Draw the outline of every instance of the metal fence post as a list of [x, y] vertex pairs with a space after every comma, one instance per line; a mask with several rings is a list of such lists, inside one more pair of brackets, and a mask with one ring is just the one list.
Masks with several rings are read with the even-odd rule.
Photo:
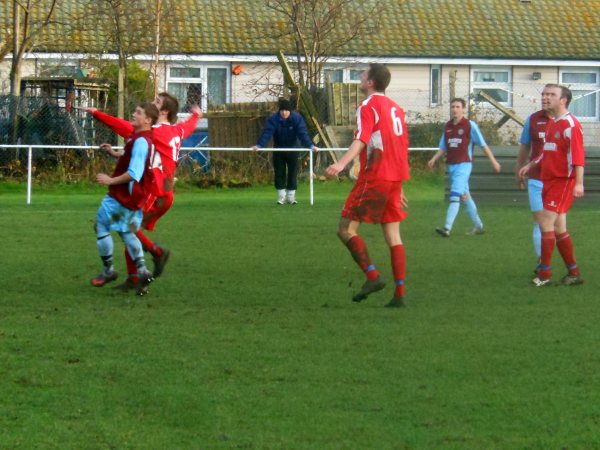
[[32, 148], [30, 145], [28, 148], [28, 166], [27, 187], [27, 205], [31, 205], [31, 197], [32, 175]]
[[313, 155], [313, 151], [312, 147], [309, 151], [309, 182], [310, 202], [311, 207], [314, 203], [314, 184]]

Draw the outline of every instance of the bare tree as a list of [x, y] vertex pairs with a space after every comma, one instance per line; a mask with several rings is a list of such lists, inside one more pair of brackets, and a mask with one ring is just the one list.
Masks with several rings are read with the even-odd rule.
[[[385, 6], [383, 1], [363, 2], [374, 5], [370, 8], [363, 5], [359, 14], [356, 10], [356, 0], [267, 0], [267, 6], [281, 15], [284, 23], [275, 23], [276, 37], [281, 38], [291, 35], [295, 49], [298, 68], [299, 85], [306, 86], [309, 90], [320, 85], [323, 66], [329, 57], [338, 54], [352, 41], [359, 37], [367, 34], [376, 24], [375, 9], [381, 14]], [[291, 32], [281, 30], [289, 30], [291, 24]]]
[[21, 66], [25, 53], [31, 49], [43, 32], [46, 27], [53, 23], [53, 18], [57, 6], [58, 0], [43, 1], [23, 0], [13, 0], [13, 16], [12, 39], [12, 59], [10, 75], [11, 83], [11, 95], [16, 96], [20, 96]]
[[118, 109], [117, 113], [119, 117], [125, 117], [125, 106], [129, 97], [128, 76], [128, 62], [137, 54], [144, 53], [149, 54], [153, 52], [153, 40], [152, 33], [148, 33], [147, 30], [154, 30], [158, 15], [154, 13], [158, 3], [154, 0], [98, 0], [90, 4], [94, 24], [88, 23], [87, 28], [91, 29], [93, 25], [106, 37], [105, 44], [105, 51], [109, 53], [117, 53], [119, 70], [118, 79]]

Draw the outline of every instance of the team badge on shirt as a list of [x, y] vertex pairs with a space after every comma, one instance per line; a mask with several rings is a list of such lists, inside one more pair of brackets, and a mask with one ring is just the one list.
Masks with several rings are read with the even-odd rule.
[[458, 132], [459, 135], [463, 135], [464, 134], [464, 130], [463, 129], [459, 129]]

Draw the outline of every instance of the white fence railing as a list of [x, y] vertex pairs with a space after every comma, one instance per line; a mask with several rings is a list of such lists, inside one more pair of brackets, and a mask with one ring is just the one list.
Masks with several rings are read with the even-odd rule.
[[[27, 163], [27, 186], [26, 203], [31, 205], [32, 183], [32, 171], [33, 149], [58, 150], [97, 150], [99, 145], [88, 146], [50, 145], [32, 145], [0, 144], [0, 151], [7, 149], [27, 149], [28, 154]], [[310, 205], [314, 205], [314, 153], [311, 149], [295, 148], [261, 148], [255, 151], [262, 152], [271, 152], [275, 151], [280, 152], [301, 151], [305, 151], [309, 153], [309, 185]], [[254, 152], [251, 148], [229, 147], [182, 147], [179, 152], [204, 151], [221, 151]], [[409, 148], [410, 151], [427, 151], [438, 150], [438, 148]], [[325, 148], [320, 151], [344, 151], [348, 148]], [[123, 148], [115, 146], [114, 150]]]

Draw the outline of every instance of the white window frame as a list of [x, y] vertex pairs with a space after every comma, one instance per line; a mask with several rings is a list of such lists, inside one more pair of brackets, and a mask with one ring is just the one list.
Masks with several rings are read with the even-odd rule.
[[[442, 88], [441, 90], [442, 82], [442, 64], [432, 64], [430, 67], [430, 106], [436, 106], [442, 103]], [[434, 82], [434, 70], [437, 70], [437, 88], [435, 87]], [[434, 92], [437, 96], [437, 101], [435, 101], [434, 96]]]
[[352, 71], [357, 71], [361, 72], [367, 69], [362, 67], [324, 67], [322, 74], [322, 81], [324, 86], [327, 81], [325, 77], [325, 71], [333, 71], [342, 70], [342, 83], [352, 83], [359, 84], [361, 79], [355, 80], [351, 79], [350, 75]]
[[[508, 107], [512, 107], [513, 100], [512, 99], [512, 85], [513, 81], [512, 66], [471, 66], [471, 90], [474, 94], [476, 89], [480, 90], [489, 89], [499, 89], [507, 91], [507, 101], [498, 103]], [[475, 74], [479, 72], [506, 72], [508, 75], [506, 82], [493, 82], [495, 81], [485, 82], [475, 81]], [[477, 98], [473, 98], [471, 102], [483, 107], [493, 107], [488, 102], [478, 101]]]
[[[573, 101], [578, 98], [587, 93], [595, 92], [596, 99], [595, 106], [595, 115], [591, 116], [585, 116], [574, 112], [574, 115], [582, 122], [596, 122], [600, 121], [600, 68], [596, 67], [588, 67], [590, 68], [580, 67], [574, 68], [562, 67], [559, 71], [559, 76], [560, 84], [567, 86], [573, 92], [573, 99], [569, 108], [573, 113]], [[593, 73], [596, 77], [596, 83], [571, 83], [563, 81], [563, 75], [566, 73], [583, 73], [588, 74]]]
[[[226, 79], [226, 85], [225, 102], [231, 102], [231, 72], [229, 64], [189, 64], [185, 65], [179, 64], [172, 64], [166, 67], [166, 82], [167, 92], [169, 92], [169, 87], [170, 83], [193, 83], [202, 85], [201, 101], [199, 106], [204, 111], [206, 111], [208, 107], [208, 69], [225, 69]], [[200, 69], [200, 77], [175, 77], [171, 76], [171, 68]], [[178, 115], [187, 117], [187, 113], [183, 112]], [[184, 105], [180, 105], [180, 109], [183, 109]]]

